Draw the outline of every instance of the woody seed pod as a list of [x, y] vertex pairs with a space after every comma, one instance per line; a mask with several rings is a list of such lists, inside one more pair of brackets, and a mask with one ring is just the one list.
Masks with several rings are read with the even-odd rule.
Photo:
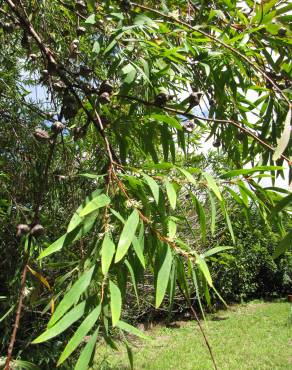
[[34, 225], [30, 231], [31, 235], [34, 235], [32, 236], [37, 237], [41, 235], [44, 231], [44, 227], [42, 226], [43, 225], [37, 224], [35, 226]]
[[17, 226], [17, 231], [16, 236], [19, 237], [23, 235], [25, 235], [29, 233], [30, 229], [30, 227], [26, 224], [20, 224], [18, 225]]

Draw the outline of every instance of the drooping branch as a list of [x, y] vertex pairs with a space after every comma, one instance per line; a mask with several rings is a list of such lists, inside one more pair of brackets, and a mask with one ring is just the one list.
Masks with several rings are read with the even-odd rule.
[[[211, 118], [199, 116], [167, 106], [161, 107], [154, 103], [156, 102], [146, 101], [137, 97], [122, 95], [117, 95], [123, 98], [132, 101], [138, 102], [146, 106], [153, 106], [178, 115], [184, 116], [190, 119], [202, 120], [210, 123], [214, 123], [214, 122], [232, 125], [251, 137], [259, 143], [270, 151], [275, 153], [275, 148], [274, 148], [250, 130], [248, 129], [240, 123], [233, 120], [221, 119], [215, 118]], [[287, 157], [281, 153], [281, 158], [287, 162], [289, 166], [292, 165], [291, 160]]]

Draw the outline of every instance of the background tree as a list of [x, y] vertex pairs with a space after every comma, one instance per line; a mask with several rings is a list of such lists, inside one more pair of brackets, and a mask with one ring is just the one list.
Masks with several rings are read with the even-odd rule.
[[[171, 308], [177, 285], [196, 316], [189, 293], [200, 284], [215, 289], [206, 261], [209, 257], [230, 247], [216, 243], [202, 253], [198, 245], [206, 242], [206, 236], [215, 233], [218, 213], [225, 219], [232, 241], [236, 242], [225, 194], [230, 194], [241, 207], [248, 220], [252, 203], [266, 224], [275, 223], [283, 239], [275, 253], [275, 258], [290, 245], [291, 231], [286, 232], [282, 220], [291, 201], [290, 191], [274, 187], [275, 178], [288, 172], [291, 180], [290, 161], [291, 77], [289, 12], [292, 5], [284, 1], [253, 2], [221, 1], [214, 3], [202, 1], [171, 1], [134, 3], [127, 1], [18, 1], [6, 0], [1, 2], [1, 75], [1, 215], [1, 241], [4, 258], [2, 271], [5, 327], [4, 346], [11, 331], [5, 369], [9, 369], [17, 335], [21, 335], [17, 348], [23, 351], [32, 339], [25, 331], [18, 331], [21, 314], [30, 322], [41, 313], [49, 318], [47, 328], [33, 343], [42, 343], [63, 333], [71, 337], [59, 357], [58, 364], [63, 364], [83, 341], [84, 336], [91, 335], [75, 365], [77, 370], [89, 366], [97, 339], [100, 335], [112, 346], [112, 327], [144, 337], [142, 333], [121, 319], [129, 279], [135, 288], [147, 270], [155, 277], [155, 307], [159, 307], [167, 293]], [[202, 167], [194, 157], [211, 137], [221, 156], [227, 155], [226, 170], [217, 175], [209, 165]], [[187, 195], [191, 201], [198, 217], [193, 221], [201, 226], [199, 240], [194, 237], [194, 224], [182, 213]], [[272, 186], [262, 188], [258, 179], [267, 176], [271, 178]], [[41, 91], [41, 99], [29, 95], [27, 90]], [[11, 290], [19, 285], [18, 298]], [[11, 330], [12, 314], [15, 310], [15, 323]]]

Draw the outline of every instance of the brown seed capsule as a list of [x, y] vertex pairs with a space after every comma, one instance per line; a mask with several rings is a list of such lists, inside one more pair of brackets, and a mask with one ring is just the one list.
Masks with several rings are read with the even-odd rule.
[[101, 95], [102, 93], [106, 93], [111, 94], [113, 91], [113, 87], [111, 83], [107, 80], [106, 80], [102, 82], [99, 89], [99, 94]]
[[287, 29], [283, 27], [281, 27], [278, 31], [278, 36], [283, 37], [285, 37], [287, 33]]
[[217, 148], [220, 147], [221, 143], [219, 140], [217, 140], [213, 142], [213, 146]]
[[20, 224], [18, 225], [17, 226], [17, 231], [16, 236], [19, 237], [23, 235], [25, 235], [29, 233], [30, 229], [30, 227], [26, 224]]
[[85, 34], [86, 32], [86, 28], [81, 26], [77, 28], [76, 31], [77, 36], [81, 36]]
[[100, 94], [99, 100], [101, 104], [105, 104], [110, 103], [110, 94], [107, 92], [102, 92], [104, 93]]
[[75, 127], [73, 130], [73, 140], [76, 141], [82, 138], [86, 135], [86, 128], [82, 127]]
[[36, 224], [36, 225], [32, 227], [30, 231], [31, 235], [34, 235], [32, 236], [37, 237], [41, 235], [44, 231], [44, 227], [42, 225], [38, 224]]
[[75, 4], [75, 9], [80, 12], [82, 12], [82, 13], [86, 11], [87, 9], [86, 3], [82, 0], [77, 0]]
[[214, 106], [215, 104], [215, 100], [214, 99], [210, 99], [209, 102], [209, 106]]
[[242, 141], [245, 137], [245, 133], [243, 132], [238, 132], [236, 136], [236, 138], [240, 141]]
[[162, 92], [157, 95], [156, 95], [154, 100], [154, 104], [160, 107], [161, 107], [165, 106], [168, 100], [169, 100], [168, 95], [168, 94]]
[[85, 77], [83, 78], [88, 78], [92, 73], [92, 69], [88, 67], [85, 65], [81, 65], [80, 68], [79, 72], [81, 76]]
[[122, 10], [126, 12], [130, 10], [131, 8], [131, 4], [130, 0], [121, 0], [121, 2], [120, 6]]
[[14, 24], [6, 22], [6, 23], [3, 24], [2, 27], [4, 31], [4, 32], [8, 33], [12, 33], [13, 32], [15, 28]]
[[57, 81], [52, 84], [54, 90], [59, 91], [63, 91], [65, 89], [66, 85], [61, 81]]
[[37, 55], [32, 53], [33, 54], [29, 54], [29, 58], [33, 61], [36, 61], [37, 59]]
[[44, 130], [39, 128], [36, 128], [33, 134], [36, 139], [41, 142], [44, 142], [50, 139], [50, 137], [47, 131]]
[[53, 123], [51, 127], [52, 131], [57, 134], [63, 131], [64, 128], [65, 130], [65, 125], [62, 123], [58, 121], [57, 121], [53, 122]]
[[194, 127], [195, 127], [194, 122], [190, 121], [185, 121], [187, 122], [183, 122], [182, 125], [185, 131], [190, 133], [191, 132], [193, 131]]

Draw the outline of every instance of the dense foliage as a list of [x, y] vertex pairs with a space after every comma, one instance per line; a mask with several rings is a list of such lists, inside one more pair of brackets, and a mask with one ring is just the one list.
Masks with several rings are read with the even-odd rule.
[[[228, 255], [233, 244], [243, 256], [241, 238], [250, 238], [252, 243], [245, 258], [253, 263], [255, 248], [267, 248], [254, 232], [247, 237], [254, 215], [281, 240], [273, 253], [275, 259], [291, 246], [291, 192], [287, 190], [291, 179], [290, 121], [291, 117], [291, 30], [289, 25], [291, 4], [285, 1], [148, 1], [138, 4], [128, 1], [59, 0], [27, 1], [5, 0], [0, 2], [0, 147], [1, 285], [1, 319], [1, 354], [8, 348], [5, 369], [15, 365], [31, 367], [20, 359], [33, 361], [42, 368], [55, 366], [50, 362], [52, 347], [57, 358], [53, 360], [65, 368], [86, 369], [90, 366], [97, 341], [101, 338], [114, 347], [112, 332], [118, 332], [125, 343], [131, 360], [131, 350], [124, 332], [146, 337], [125, 320], [122, 307], [127, 309], [129, 288], [142, 301], [143, 289], [136, 288], [147, 278], [155, 287], [154, 307], [158, 308], [167, 300], [170, 312], [177, 292], [183, 297], [195, 316], [192, 298], [209, 300], [210, 291], [220, 298], [220, 290], [229, 289], [223, 280], [218, 292], [207, 264], [214, 266], [216, 256]], [[204, 155], [210, 147], [211, 141], [224, 165]], [[285, 177], [287, 188], [275, 187], [276, 177]], [[241, 237], [232, 212], [239, 207]], [[228, 229], [229, 239], [220, 238], [220, 227]], [[231, 268], [240, 271], [240, 257]]]

